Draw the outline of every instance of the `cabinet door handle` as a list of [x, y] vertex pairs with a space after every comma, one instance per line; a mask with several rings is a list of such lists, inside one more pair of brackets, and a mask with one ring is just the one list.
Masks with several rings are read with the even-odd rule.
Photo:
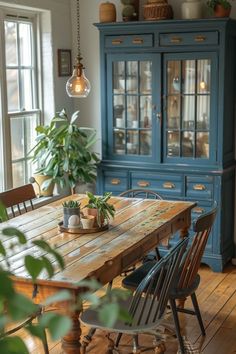
[[170, 39], [171, 43], [181, 43], [182, 42], [182, 38], [180, 37], [173, 37]]
[[170, 182], [167, 182], [163, 183], [163, 188], [168, 189], [174, 189], [175, 188], [175, 184]]
[[119, 45], [123, 43], [123, 40], [119, 39], [114, 39], [113, 41], [112, 39], [112, 44], [115, 45]]
[[117, 178], [115, 178], [111, 180], [111, 184], [114, 185], [119, 185], [121, 182], [121, 180]]
[[193, 212], [199, 214], [203, 214], [205, 211], [205, 209], [201, 207], [195, 207], [194, 209], [193, 207]]
[[195, 190], [201, 191], [206, 190], [206, 186], [202, 184], [195, 184], [193, 187], [194, 191]]
[[150, 186], [150, 183], [147, 181], [138, 181], [137, 184], [139, 187], [146, 187]]
[[199, 36], [195, 36], [194, 40], [196, 41], [194, 42], [204, 42], [206, 39], [206, 37], [202, 35], [197, 35]]
[[143, 44], [143, 39], [141, 38], [136, 38], [132, 40], [132, 43], [135, 44]]

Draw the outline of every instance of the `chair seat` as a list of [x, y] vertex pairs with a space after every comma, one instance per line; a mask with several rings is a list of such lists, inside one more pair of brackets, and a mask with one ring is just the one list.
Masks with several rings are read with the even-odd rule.
[[[123, 279], [122, 284], [125, 288], [133, 290], [137, 288], [137, 287], [150, 270], [154, 265], [157, 261], [148, 261], [150, 262], [146, 262], [127, 276]], [[180, 289], [176, 287], [173, 288], [170, 293], [170, 297], [176, 299], [185, 298], [195, 292], [199, 285], [200, 281], [200, 276], [201, 275], [197, 274], [192, 284], [192, 285], [187, 288]]]

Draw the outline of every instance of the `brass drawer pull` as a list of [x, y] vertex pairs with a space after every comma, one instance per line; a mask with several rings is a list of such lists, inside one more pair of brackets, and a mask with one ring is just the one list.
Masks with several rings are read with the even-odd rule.
[[204, 42], [206, 39], [206, 37], [202, 35], [197, 35], [199, 36], [195, 36], [194, 40], [196, 41], [194, 42]]
[[180, 37], [172, 37], [170, 41], [172, 42], [170, 43], [181, 43], [182, 42], [182, 38]]
[[175, 184], [170, 182], [167, 182], [163, 183], [163, 188], [168, 189], [174, 189], [175, 188]]
[[114, 185], [119, 185], [121, 182], [121, 180], [117, 178], [115, 178], [111, 180], [111, 184]]
[[150, 186], [150, 183], [146, 181], [141, 181], [137, 182], [137, 185], [140, 187], [146, 187]]
[[123, 40], [119, 39], [114, 39], [113, 41], [112, 39], [112, 44], [115, 45], [119, 45], [123, 43]]
[[205, 211], [205, 209], [200, 207], [195, 207], [194, 209], [193, 207], [193, 212], [199, 214], [203, 214]]
[[201, 184], [195, 184], [193, 187], [194, 190], [202, 191], [207, 189], [206, 188], [205, 185]]
[[143, 44], [143, 39], [141, 38], [136, 38], [132, 40], [132, 43], [135, 44]]

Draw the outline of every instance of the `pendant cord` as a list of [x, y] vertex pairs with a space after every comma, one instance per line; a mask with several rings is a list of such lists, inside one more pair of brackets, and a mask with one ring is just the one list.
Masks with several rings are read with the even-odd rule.
[[77, 43], [78, 49], [77, 47], [78, 51], [78, 58], [80, 55], [80, 7], [79, 0], [77, 0]]

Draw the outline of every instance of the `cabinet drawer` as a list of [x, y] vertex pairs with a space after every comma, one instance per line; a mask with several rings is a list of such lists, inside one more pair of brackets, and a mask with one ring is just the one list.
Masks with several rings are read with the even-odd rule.
[[154, 191], [159, 192], [161, 196], [181, 196], [182, 194], [182, 177], [177, 175], [171, 175], [150, 174], [132, 173], [132, 188], [139, 188], [150, 189]]
[[128, 47], [152, 47], [153, 45], [153, 34], [137, 35], [139, 34], [135, 35], [131, 35], [111, 36], [106, 36], [105, 39], [105, 46], [106, 48], [123, 47], [121, 48]]
[[194, 176], [187, 176], [186, 195], [188, 197], [199, 199], [203, 198], [204, 199], [213, 199], [213, 177]]
[[127, 175], [124, 171], [124, 173], [120, 172], [104, 172], [104, 191], [110, 192], [114, 192], [114, 194], [118, 194], [122, 192], [123, 191], [128, 189], [128, 182]]
[[210, 32], [206, 32], [174, 33], [166, 33], [160, 34], [160, 46], [164, 46], [183, 45], [201, 45], [206, 44], [217, 45], [218, 43], [218, 32], [216, 31], [212, 31]]

